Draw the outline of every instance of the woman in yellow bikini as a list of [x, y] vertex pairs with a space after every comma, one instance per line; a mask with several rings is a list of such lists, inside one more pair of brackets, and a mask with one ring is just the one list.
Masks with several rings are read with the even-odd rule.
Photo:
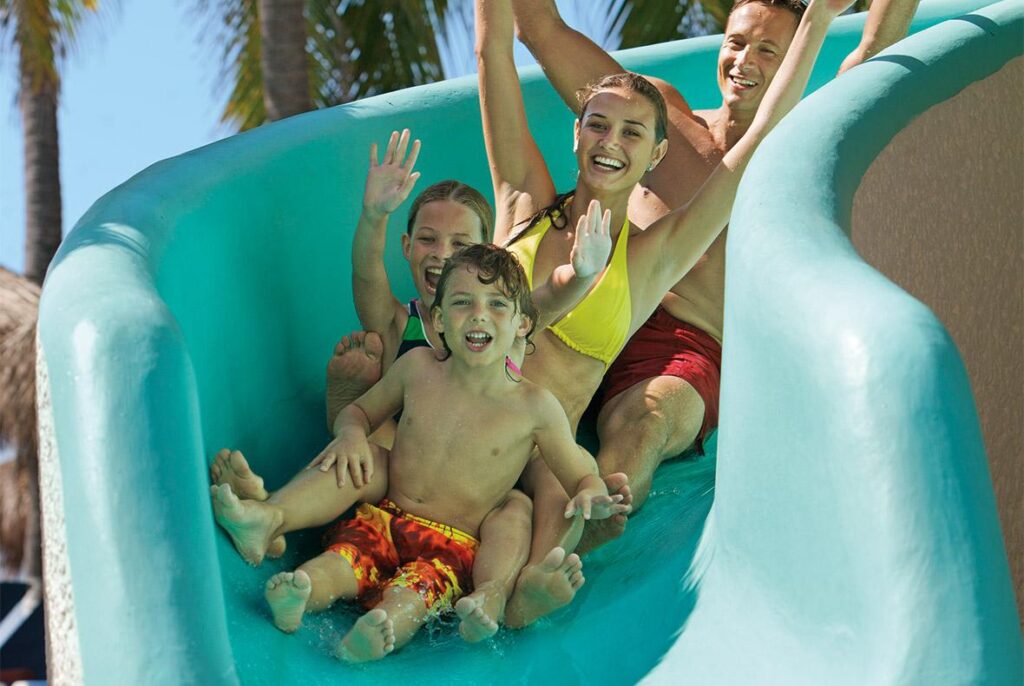
[[[605, 77], [581, 94], [581, 114], [575, 125], [575, 151], [579, 174], [574, 191], [557, 196], [552, 178], [528, 127], [513, 56], [513, 16], [509, 0], [476, 0], [476, 43], [483, 128], [495, 192], [495, 240], [518, 255], [532, 283], [543, 281], [557, 265], [565, 263], [572, 244], [572, 228], [600, 212], [610, 225], [614, 245], [605, 271], [581, 302], [563, 318], [534, 336], [536, 349], [523, 364], [523, 375], [549, 389], [559, 399], [574, 429], [612, 360], [658, 305], [665, 293], [692, 267], [726, 225], [742, 171], [760, 141], [799, 100], [830, 22], [849, 5], [849, 0], [812, 0], [801, 22], [786, 57], [770, 86], [750, 129], [728, 153], [691, 202], [660, 219], [642, 233], [627, 220], [628, 197], [646, 173], [656, 167], [667, 151], [665, 104], [655, 87], [638, 75], [624, 74]], [[460, 602], [459, 613], [465, 621], [491, 625], [504, 614], [508, 626], [524, 626], [571, 600], [580, 583], [579, 576], [564, 573], [572, 565], [549, 554], [556, 545], [570, 552], [579, 541], [583, 521], [562, 516], [568, 496], [541, 460], [532, 460], [522, 484], [534, 500], [534, 529], [530, 557], [507, 604], [476, 574], [478, 590]], [[624, 484], [609, 484], [612, 491]]]

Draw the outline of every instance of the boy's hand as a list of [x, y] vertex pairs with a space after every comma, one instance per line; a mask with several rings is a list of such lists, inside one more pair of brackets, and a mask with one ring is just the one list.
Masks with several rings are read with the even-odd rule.
[[570, 256], [571, 263], [578, 278], [590, 278], [605, 268], [611, 249], [610, 223], [611, 219], [610, 211], [606, 209], [602, 215], [600, 203], [593, 199], [588, 207], [587, 214], [580, 218], [577, 224], [574, 243]]
[[308, 469], [318, 466], [321, 472], [327, 472], [333, 465], [336, 470], [338, 488], [345, 486], [346, 473], [350, 473], [352, 477], [352, 483], [357, 489], [369, 483], [373, 476], [374, 460], [365, 436], [352, 436], [347, 434], [336, 438], [305, 468]]
[[628, 514], [631, 510], [631, 506], [620, 503], [624, 497], [620, 494], [612, 495], [589, 489], [578, 492], [569, 502], [565, 511], [565, 518], [569, 519], [581, 513], [585, 520], [596, 520], [605, 519], [617, 514]]
[[400, 133], [396, 131], [392, 133], [383, 159], [378, 165], [377, 158], [377, 143], [372, 143], [370, 151], [370, 167], [367, 176], [363, 202], [364, 211], [373, 215], [381, 216], [393, 213], [409, 195], [420, 173], [412, 171], [420, 150], [420, 140], [415, 140], [409, 150], [410, 131], [406, 129]]

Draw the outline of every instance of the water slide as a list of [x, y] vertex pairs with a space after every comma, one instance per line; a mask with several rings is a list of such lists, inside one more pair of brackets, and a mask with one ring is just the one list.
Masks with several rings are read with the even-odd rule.
[[[486, 645], [464, 646], [449, 620], [433, 625], [403, 651], [371, 666], [351, 667], [329, 658], [329, 650], [357, 615], [344, 607], [312, 618], [292, 637], [273, 629], [260, 592], [267, 577], [315, 552], [316, 534], [297, 534], [285, 559], [249, 568], [213, 524], [206, 469], [218, 447], [240, 447], [272, 486], [282, 483], [323, 445], [323, 369], [336, 339], [358, 325], [349, 293], [351, 232], [357, 215], [369, 144], [406, 125], [423, 141], [421, 185], [450, 176], [489, 189], [473, 78], [459, 79], [291, 118], [154, 165], [97, 201], [66, 239], [48, 275], [41, 304], [39, 382], [50, 674], [55, 683], [128, 684], [442, 683], [447, 684], [1021, 684], [1021, 634], [974, 401], [960, 354], [934, 314], [861, 260], [848, 239], [852, 197], [872, 160], [910, 120], [1021, 55], [1024, 3], [925, 0], [909, 38], [839, 79], [830, 78], [859, 38], [863, 16], [837, 20], [805, 100], [761, 147], [743, 181], [730, 229], [721, 425], [707, 458], [675, 460], [659, 470], [649, 503], [624, 537], [586, 558], [587, 583], [573, 604], [523, 632], [504, 631]], [[696, 108], [717, 106], [713, 68], [720, 36], [622, 52], [625, 66], [678, 83]], [[523, 71], [529, 115], [560, 189], [572, 185], [571, 118], [536, 68]], [[387, 267], [392, 275], [406, 275], [394, 226]]]

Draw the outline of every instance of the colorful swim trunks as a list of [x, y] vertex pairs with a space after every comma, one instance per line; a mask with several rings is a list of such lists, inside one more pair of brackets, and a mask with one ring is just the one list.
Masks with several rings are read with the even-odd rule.
[[376, 507], [366, 503], [359, 505], [354, 518], [341, 521], [329, 529], [323, 539], [327, 550], [336, 552], [352, 566], [359, 584], [357, 599], [370, 609], [379, 602], [384, 589], [394, 586], [412, 589], [423, 597], [428, 609], [449, 610], [455, 602], [471, 588], [473, 563], [479, 542], [474, 537], [451, 527], [406, 513], [390, 500], [384, 499]]
[[660, 306], [632, 337], [606, 373], [602, 388], [602, 405], [615, 396], [640, 382], [660, 376], [673, 376], [684, 380], [698, 392], [705, 405], [704, 419], [695, 441], [695, 446], [699, 454], [704, 454], [704, 440], [717, 427], [721, 368], [721, 345], [711, 336], [697, 327], [677, 319]]

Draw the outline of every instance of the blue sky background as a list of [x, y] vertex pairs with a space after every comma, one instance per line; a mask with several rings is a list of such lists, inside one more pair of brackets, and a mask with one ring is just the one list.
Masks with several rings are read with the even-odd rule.
[[[103, 2], [102, 20], [88, 19], [80, 35], [76, 51], [63, 66], [59, 124], [64, 232], [68, 231], [97, 198], [151, 164], [230, 135], [231, 131], [218, 123], [228, 93], [218, 91], [220, 55], [207, 39], [210, 18], [197, 15], [192, 0], [122, 0], [116, 12], [109, 9], [111, 2]], [[0, 57], [0, 265], [21, 273], [24, 255], [24, 231], [23, 160], [20, 116], [16, 103], [16, 60], [8, 49]], [[567, 21], [585, 32], [608, 18], [588, 15], [592, 0], [559, 0], [559, 5]], [[523, 65], [533, 61], [521, 46], [516, 60]], [[474, 64], [471, 55], [466, 59], [454, 59], [451, 64]]]

